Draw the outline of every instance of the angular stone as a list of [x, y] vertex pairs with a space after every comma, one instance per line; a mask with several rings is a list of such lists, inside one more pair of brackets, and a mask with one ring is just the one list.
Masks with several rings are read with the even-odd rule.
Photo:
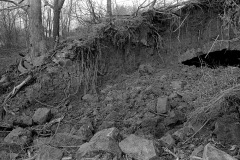
[[11, 144], [23, 145], [27, 144], [30, 140], [31, 136], [31, 132], [27, 130], [23, 130], [25, 129], [18, 127], [20, 128], [17, 128], [13, 130], [4, 138], [4, 142]]
[[5, 151], [0, 151], [0, 160], [6, 160], [10, 159], [10, 157], [9, 153], [8, 153]]
[[43, 138], [39, 137], [39, 138], [33, 140], [33, 145], [35, 149], [39, 149], [40, 148], [44, 145], [45, 145], [49, 144], [50, 140], [50, 138]]
[[23, 116], [17, 117], [18, 118], [14, 121], [14, 125], [15, 124], [19, 126], [31, 126], [33, 123], [33, 121], [31, 117], [24, 115]]
[[175, 145], [175, 141], [171, 135], [169, 134], [167, 134], [161, 138], [160, 141], [161, 141], [166, 145], [171, 147], [171, 146]]
[[203, 158], [203, 160], [237, 160], [237, 159], [231, 156], [225, 152], [220, 150], [213, 146], [209, 143], [204, 147]]
[[51, 110], [47, 108], [40, 108], [36, 110], [32, 118], [35, 123], [39, 124], [43, 124], [49, 120], [51, 115]]
[[46, 145], [43, 145], [38, 152], [36, 159], [39, 160], [61, 160], [63, 156], [63, 151], [57, 148]]
[[57, 133], [53, 138], [51, 141], [50, 145], [53, 146], [79, 146], [83, 144], [84, 142], [84, 140], [82, 139], [83, 138], [75, 135], [72, 135], [68, 133]]
[[168, 110], [168, 103], [167, 105], [168, 101], [168, 97], [159, 97], [157, 100], [157, 104], [156, 109], [158, 113], [166, 113]]
[[174, 138], [175, 139], [179, 141], [184, 141], [188, 135], [190, 135], [194, 133], [193, 129], [192, 128], [188, 126], [184, 126], [184, 127], [179, 129], [172, 134], [172, 135]]
[[84, 126], [79, 127], [81, 128], [74, 134], [82, 138], [82, 140], [87, 141], [89, 141], [93, 136], [93, 134], [91, 128], [87, 125], [82, 125]]
[[139, 70], [140, 76], [143, 76], [153, 74], [154, 70], [154, 68], [150, 65], [152, 64], [142, 64], [139, 66]]
[[119, 145], [122, 151], [126, 154], [135, 159], [140, 160], [149, 160], [154, 157], [158, 155], [157, 154], [155, 150], [154, 145], [152, 140], [148, 140], [134, 135], [135, 134], [132, 134], [125, 139], [119, 143]]
[[98, 101], [98, 97], [95, 95], [87, 94], [83, 96], [82, 99], [86, 101], [93, 102], [97, 102]]
[[116, 156], [120, 159], [121, 155], [122, 152], [116, 140], [118, 136], [119, 132], [116, 128], [109, 128], [111, 129], [106, 129], [98, 132], [92, 137], [89, 143], [85, 143], [82, 145], [80, 147], [76, 154], [76, 158], [77, 160], [81, 160], [84, 158], [92, 158], [99, 154], [100, 151], [104, 152], [105, 154], [107, 153], [111, 153], [112, 156]]
[[181, 81], [173, 81], [172, 80], [171, 85], [174, 90], [182, 89], [183, 85], [183, 82]]
[[113, 127], [114, 128], [105, 129], [96, 133], [91, 139], [90, 141], [95, 141], [99, 139], [107, 139], [111, 138], [112, 139], [117, 140], [119, 136], [119, 130], [117, 128]]
[[202, 157], [203, 152], [204, 148], [204, 147], [205, 146], [201, 145], [196, 148], [194, 150], [190, 156], [190, 160], [198, 160], [194, 157]]

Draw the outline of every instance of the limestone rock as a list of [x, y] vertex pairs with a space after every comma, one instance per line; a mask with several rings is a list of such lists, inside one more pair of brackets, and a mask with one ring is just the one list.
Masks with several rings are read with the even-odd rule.
[[104, 156], [105, 156], [110, 153], [110, 157], [116, 157], [120, 158], [122, 152], [116, 140], [119, 134], [119, 131], [115, 128], [109, 128], [111, 129], [106, 129], [98, 132], [92, 137], [89, 143], [85, 143], [82, 145], [80, 147], [76, 154], [76, 158], [77, 160], [81, 160], [85, 158], [93, 158], [97, 156], [100, 152], [104, 154]]
[[156, 109], [158, 113], [166, 113], [168, 110], [168, 103], [167, 105], [168, 101], [168, 97], [159, 97], [157, 100], [157, 105]]
[[149, 64], [141, 64], [139, 67], [139, 72], [140, 76], [144, 76], [153, 74], [154, 70], [154, 68]]
[[84, 142], [83, 138], [75, 135], [72, 135], [68, 133], [57, 133], [53, 138], [51, 141], [50, 145], [53, 146], [79, 146], [83, 144]]
[[[196, 148], [194, 150], [190, 156], [190, 160], [198, 160], [194, 157], [202, 157], [203, 149], [204, 151], [204, 147], [205, 146], [201, 145]], [[200, 154], [201, 154], [201, 155], [200, 156]]]
[[126, 154], [135, 159], [140, 160], [149, 160], [154, 157], [158, 155], [157, 154], [154, 147], [153, 141], [149, 140], [136, 136], [133, 134], [132, 134], [125, 139], [119, 143], [119, 145], [122, 151]]
[[4, 142], [11, 144], [23, 145], [27, 144], [30, 140], [31, 136], [31, 132], [27, 130], [23, 130], [25, 129], [18, 127], [20, 128], [17, 128], [13, 130], [4, 138]]
[[21, 115], [23, 116], [17, 117], [17, 118], [13, 123], [19, 126], [31, 126], [33, 123], [33, 121], [31, 117], [25, 115]]
[[51, 115], [51, 110], [47, 108], [40, 108], [36, 110], [32, 118], [35, 123], [39, 124], [43, 124], [49, 120]]
[[33, 145], [35, 149], [39, 149], [40, 148], [44, 145], [45, 145], [49, 144], [50, 140], [49, 138], [43, 138], [39, 137], [39, 138], [33, 140]]
[[98, 97], [96, 95], [86, 94], [82, 97], [82, 101], [83, 100], [91, 102], [97, 102], [98, 101]]
[[169, 134], [167, 134], [161, 138], [160, 141], [162, 141], [165, 145], [170, 146], [171, 146], [175, 145], [175, 141], [171, 135]]
[[105, 129], [96, 133], [91, 139], [90, 141], [97, 141], [99, 139], [110, 139], [108, 138], [113, 139], [116, 141], [118, 139], [119, 135], [119, 130], [117, 128], [113, 127], [114, 128]]
[[183, 83], [185, 82], [179, 81], [173, 81], [172, 80], [171, 85], [174, 90], [178, 90], [183, 88], [185, 84]]
[[46, 145], [43, 145], [40, 149], [37, 155], [36, 160], [61, 160], [63, 156], [63, 151], [57, 148]]
[[190, 135], [194, 133], [193, 129], [192, 128], [188, 126], [184, 126], [184, 127], [179, 129], [172, 134], [172, 135], [174, 138], [175, 139], [179, 141], [184, 141], [188, 135]]
[[4, 151], [0, 151], [0, 160], [16, 160], [19, 155], [19, 154], [11, 152], [9, 153]]
[[203, 158], [203, 160], [237, 160], [237, 159], [231, 156], [225, 152], [220, 150], [213, 146], [209, 143], [204, 147]]
[[91, 128], [87, 125], [86, 124], [82, 126], [81, 125], [80, 129], [74, 134], [82, 138], [83, 139], [81, 140], [88, 141], [93, 137], [93, 134]]

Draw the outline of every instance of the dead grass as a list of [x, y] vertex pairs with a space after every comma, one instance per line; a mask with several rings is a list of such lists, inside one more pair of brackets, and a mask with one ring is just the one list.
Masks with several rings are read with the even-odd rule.
[[197, 83], [194, 89], [192, 90], [198, 95], [198, 99], [195, 103], [199, 106], [189, 115], [189, 121], [193, 122], [194, 123], [201, 123], [203, 124], [206, 120], [215, 118], [220, 112], [223, 100], [228, 96], [235, 93], [240, 90], [239, 78], [240, 69], [235, 67], [226, 67], [228, 68], [224, 68], [212, 69], [204, 68], [201, 70], [202, 74], [201, 78]]

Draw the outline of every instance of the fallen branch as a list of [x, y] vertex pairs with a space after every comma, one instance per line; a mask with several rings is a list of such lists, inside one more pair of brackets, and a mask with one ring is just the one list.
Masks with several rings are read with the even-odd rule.
[[7, 110], [6, 108], [6, 104], [8, 101], [10, 99], [16, 95], [22, 87], [26, 84], [33, 78], [32, 74], [30, 74], [24, 81], [17, 86], [13, 88], [13, 89], [8, 95], [5, 99], [2, 105], [1, 106], [1, 113], [0, 111], [1, 115], [0, 114], [2, 120], [5, 116], [7, 114], [5, 113], [10, 113], [14, 115], [16, 115], [12, 112]]

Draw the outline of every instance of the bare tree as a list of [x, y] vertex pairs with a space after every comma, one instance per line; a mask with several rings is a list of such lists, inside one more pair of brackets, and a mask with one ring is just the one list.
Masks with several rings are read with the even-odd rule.
[[32, 61], [37, 57], [45, 54], [46, 52], [46, 44], [44, 35], [44, 31], [42, 23], [42, 17], [41, 4], [41, 0], [28, 0], [29, 7], [28, 11], [29, 21], [30, 42], [30, 56]]
[[15, 9], [16, 7], [21, 8], [28, 13], [29, 23], [30, 42], [30, 46], [29, 59], [27, 59], [33, 62], [37, 57], [47, 54], [46, 53], [46, 46], [42, 21], [41, 1], [42, 0], [22, 0], [18, 1], [8, 0], [0, 0], [0, 1], [7, 2], [11, 4], [13, 4], [14, 5], [9, 7]]
[[112, 17], [112, 1], [111, 0], [107, 0], [107, 16]]
[[53, 12], [54, 16], [53, 14], [53, 36], [54, 40], [57, 40], [58, 41], [59, 34], [60, 28], [59, 30], [60, 26], [60, 16], [61, 10], [65, 1], [66, 0], [54, 0], [53, 6], [52, 4], [51, 4], [46, 0], [45, 1], [45, 5], [50, 6], [53, 10], [54, 14]]

